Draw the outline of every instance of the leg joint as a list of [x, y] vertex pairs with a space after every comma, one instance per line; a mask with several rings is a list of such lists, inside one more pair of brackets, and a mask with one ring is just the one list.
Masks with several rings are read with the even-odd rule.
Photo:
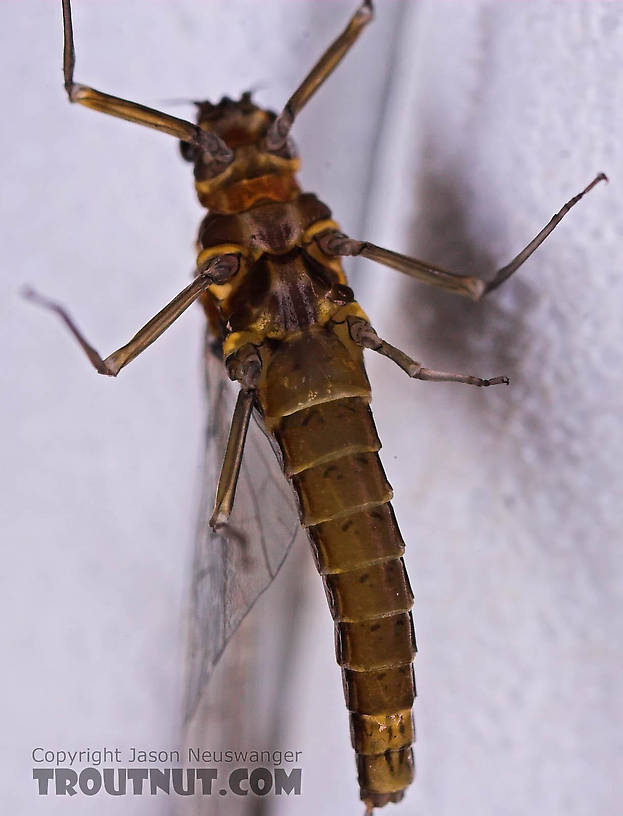
[[348, 316], [347, 321], [350, 336], [356, 344], [364, 348], [368, 348], [372, 350], [379, 350], [382, 346], [383, 342], [369, 323], [360, 317], [354, 316]]
[[244, 391], [251, 391], [256, 389], [262, 367], [261, 357], [257, 348], [254, 344], [248, 343], [229, 356], [225, 363], [230, 379], [234, 381], [238, 381]]
[[313, 237], [322, 252], [329, 257], [344, 256], [356, 256], [360, 254], [365, 247], [365, 242], [360, 241], [350, 238], [346, 235], [336, 230], [326, 230]]

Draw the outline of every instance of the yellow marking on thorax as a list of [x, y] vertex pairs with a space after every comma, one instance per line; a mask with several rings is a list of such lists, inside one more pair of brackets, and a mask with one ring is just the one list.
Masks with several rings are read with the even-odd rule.
[[295, 176], [300, 166], [299, 157], [287, 159], [260, 151], [256, 145], [244, 145], [236, 148], [234, 161], [221, 173], [213, 178], [196, 180], [195, 187], [200, 202], [210, 210], [225, 214], [241, 213], [261, 200], [285, 201], [295, 198], [300, 192]]
[[305, 244], [310, 243], [313, 237], [319, 233], [329, 229], [339, 231], [340, 228], [337, 222], [331, 219], [322, 219], [315, 222], [308, 227], [303, 234], [303, 243]]
[[[328, 309], [321, 311], [318, 324], [319, 327], [331, 322], [335, 324], [333, 330], [356, 360], [361, 353], [361, 348], [352, 342], [346, 320], [349, 315], [361, 318], [369, 322], [368, 317], [359, 304], [355, 301], [335, 309], [335, 305], [326, 300]], [[223, 346], [223, 354], [225, 359], [246, 344], [251, 344], [260, 347], [266, 338], [261, 331], [250, 329], [241, 331], [233, 332], [226, 337]], [[280, 339], [291, 338], [304, 332], [300, 330], [283, 333]]]
[[340, 231], [340, 227], [338, 223], [331, 219], [322, 219], [313, 223], [304, 231], [301, 242], [307, 253], [317, 261], [329, 268], [337, 275], [340, 283], [346, 284], [347, 280], [343, 271], [341, 260], [339, 257], [331, 257], [322, 252], [314, 239], [315, 236], [327, 230], [333, 230]]
[[233, 254], [240, 254], [246, 257], [249, 255], [249, 249], [243, 245], [231, 243], [225, 243], [208, 247], [201, 251], [197, 257], [197, 267], [199, 268], [204, 266], [213, 258], [220, 255]]
[[223, 356], [225, 360], [245, 345], [250, 344], [257, 346], [261, 345], [264, 339], [259, 333], [252, 331], [240, 331], [238, 332], [233, 332], [226, 337], [223, 344]]
[[342, 306], [332, 314], [332, 321], [335, 323], [344, 323], [349, 316], [359, 317], [368, 322], [369, 322], [369, 318], [357, 301], [353, 301]]
[[[230, 254], [241, 255], [246, 260], [249, 254], [248, 250], [245, 246], [232, 243], [225, 243], [209, 247], [200, 252], [197, 258], [197, 269], [205, 268], [209, 261], [216, 257]], [[240, 285], [244, 279], [246, 271], [244, 261], [238, 272], [231, 281], [220, 284], [215, 283], [209, 286], [208, 291], [216, 301], [221, 302], [227, 300]]]
[[207, 182], [196, 182], [196, 188], [200, 202], [210, 210], [223, 214], [237, 214], [245, 211], [261, 201], [269, 201], [284, 202], [296, 199], [301, 192], [294, 175], [290, 174], [267, 174], [250, 179], [242, 179], [232, 183], [221, 189], [205, 192], [200, 187]]

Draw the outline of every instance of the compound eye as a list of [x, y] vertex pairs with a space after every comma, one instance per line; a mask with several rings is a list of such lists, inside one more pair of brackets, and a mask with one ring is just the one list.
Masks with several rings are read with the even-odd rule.
[[180, 148], [180, 152], [184, 160], [185, 160], [191, 163], [196, 163], [201, 151], [198, 147], [187, 142], [181, 141], [179, 144]]

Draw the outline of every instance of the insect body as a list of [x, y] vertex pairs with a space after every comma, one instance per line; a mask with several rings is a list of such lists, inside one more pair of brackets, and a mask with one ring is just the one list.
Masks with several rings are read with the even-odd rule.
[[[225, 97], [217, 104], [198, 102], [196, 124], [82, 86], [73, 81], [74, 49], [69, 0], [63, 0], [65, 85], [71, 101], [172, 134], [181, 141], [183, 156], [193, 163], [198, 200], [209, 210], [199, 229], [197, 269], [194, 281], [120, 349], [103, 360], [86, 340], [62, 307], [31, 292], [31, 297], [59, 313], [99, 373], [114, 376], [159, 336], [198, 297], [206, 309], [211, 335], [229, 376], [239, 386], [210, 523], [213, 536], [221, 541], [223, 558], [229, 560], [246, 532], [237, 529], [232, 516], [251, 416], [254, 412], [275, 444], [284, 472], [296, 491], [301, 524], [307, 529], [335, 623], [336, 651], [350, 717], [352, 745], [356, 750], [360, 792], [368, 810], [401, 800], [413, 777], [413, 730], [411, 710], [415, 692], [412, 663], [416, 648], [411, 613], [412, 595], [402, 558], [404, 546], [390, 503], [392, 493], [377, 455], [380, 445], [369, 407], [371, 394], [363, 363], [363, 348], [381, 352], [415, 379], [461, 382], [481, 387], [509, 382], [504, 376], [488, 379], [427, 369], [378, 337], [347, 284], [340, 257], [360, 254], [422, 281], [477, 300], [507, 279], [532, 254], [572, 206], [603, 177], [603, 173], [564, 207], [512, 262], [498, 271], [490, 282], [449, 272], [342, 234], [326, 205], [297, 186], [298, 159], [288, 133], [298, 113], [340, 61], [372, 17], [372, 2], [363, 2], [342, 33], [319, 60], [278, 116], [254, 104], [248, 92], [235, 102]], [[240, 604], [236, 621], [224, 634], [203, 672], [206, 677], [236, 624], [258, 593]]]

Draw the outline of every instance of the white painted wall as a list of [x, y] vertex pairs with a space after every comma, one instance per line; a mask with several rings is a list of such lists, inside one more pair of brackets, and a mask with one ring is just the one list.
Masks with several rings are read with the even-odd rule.
[[416, 628], [421, 651], [416, 661], [420, 696], [417, 705], [419, 782], [405, 812], [444, 814], [616, 814], [622, 800], [616, 783], [623, 758], [619, 728], [622, 603], [620, 510], [622, 497], [621, 362], [623, 287], [621, 279], [621, 122], [623, 9], [619, 3], [423, 3], [412, 7], [403, 27], [398, 69], [367, 232], [373, 240], [467, 273], [487, 275], [509, 260], [567, 199], [603, 169], [613, 182], [592, 192], [513, 280], [484, 304], [471, 304], [380, 272], [387, 285], [376, 311], [379, 331], [432, 367], [511, 377], [512, 387], [489, 391], [405, 381], [381, 359], [372, 368], [378, 393], [377, 418], [385, 436], [385, 463], [396, 488], [396, 510], [409, 537], [409, 566], [416, 594]]
[[[463, 302], [363, 262], [351, 278], [380, 334], [432, 367], [511, 376], [511, 388], [478, 392], [462, 386], [410, 382], [386, 360], [370, 359], [377, 418], [416, 595], [418, 782], [396, 814], [616, 814], [619, 795], [611, 784], [620, 768], [621, 565], [618, 524], [621, 490], [621, 283], [616, 259], [621, 241], [623, 7], [618, 3], [383, 2], [361, 45], [296, 125], [307, 187], [320, 193], [349, 232], [461, 271], [486, 275], [509, 259], [570, 196], [602, 169], [612, 178], [578, 207], [516, 278], [482, 305]], [[199, 361], [201, 314], [195, 309], [115, 382], [95, 377], [53, 318], [21, 302], [16, 292], [25, 281], [66, 302], [98, 347], [108, 353], [185, 284], [192, 268], [196, 207], [188, 166], [179, 161], [172, 140], [67, 105], [61, 89], [59, 11], [51, 0], [6, 0], [0, 7], [4, 71], [0, 72], [2, 97], [13, 118], [2, 129], [3, 228], [4, 465], [1, 485], [6, 567], [2, 590], [4, 735], [2, 796], [7, 812], [31, 812], [41, 804], [32, 794], [32, 747], [167, 746], [175, 742], [184, 591], [194, 526], [202, 419]], [[169, 97], [232, 94], [260, 83], [259, 100], [277, 108], [350, 12], [347, 2], [76, 2], [77, 79], [152, 105]], [[309, 627], [292, 671], [293, 697], [301, 701], [288, 742], [304, 752], [304, 796], [281, 804], [280, 813], [357, 813], [355, 778], [329, 618], [320, 584], [308, 569]], [[96, 798], [80, 803], [80, 813], [164, 814], [165, 800]], [[45, 802], [47, 813], [66, 813], [70, 806], [62, 799]]]

